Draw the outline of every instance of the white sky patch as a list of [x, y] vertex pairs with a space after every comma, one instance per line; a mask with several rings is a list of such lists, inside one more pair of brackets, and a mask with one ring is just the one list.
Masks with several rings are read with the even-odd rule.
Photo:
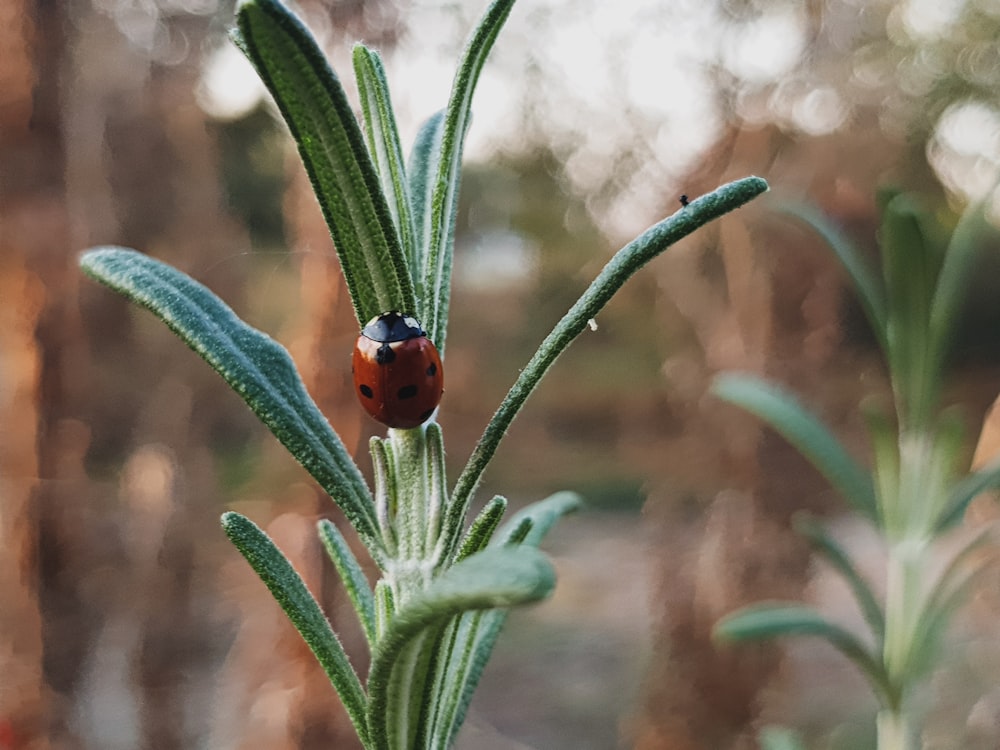
[[979, 199], [995, 188], [1000, 170], [1000, 112], [984, 103], [975, 101], [966, 101], [949, 107], [939, 120], [928, 148], [928, 160], [947, 187], [955, 193], [967, 199]]
[[792, 71], [798, 64], [804, 51], [806, 26], [805, 8], [784, 6], [764, 14], [753, 22], [740, 28], [739, 32], [723, 52], [723, 58], [727, 69], [734, 75], [750, 83], [766, 83], [771, 82]]
[[904, 29], [911, 38], [917, 40], [930, 40], [941, 36], [958, 20], [967, 0], [904, 0], [900, 7], [900, 19]]
[[266, 94], [266, 89], [253, 67], [241, 52], [234, 45], [228, 44], [220, 47], [210, 54], [206, 61], [196, 95], [198, 103], [210, 116], [222, 120], [234, 120], [243, 117], [255, 108]]

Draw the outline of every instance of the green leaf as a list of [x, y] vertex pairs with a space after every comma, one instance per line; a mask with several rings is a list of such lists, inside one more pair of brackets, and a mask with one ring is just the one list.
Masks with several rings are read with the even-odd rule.
[[290, 563], [264, 532], [246, 517], [229, 511], [222, 516], [222, 525], [226, 534], [265, 584], [315, 655], [340, 697], [363, 744], [368, 745], [368, 730], [366, 720], [367, 699], [360, 682], [340, 642], [318, 604]]
[[[402, 149], [385, 71], [379, 53], [357, 43], [353, 52], [353, 61], [367, 130], [369, 151], [373, 155], [383, 194], [387, 197], [389, 210], [401, 241], [404, 254], [408, 261], [408, 275], [412, 279], [419, 275], [419, 268], [416, 264], [415, 231], [406, 178]], [[407, 312], [417, 315], [417, 309], [413, 308]]]
[[376, 637], [375, 610], [374, 595], [362, 568], [338, 528], [330, 520], [324, 519], [318, 523], [319, 535], [324, 547], [337, 570], [342, 582], [358, 616], [370, 648], [375, 645]]
[[948, 352], [953, 330], [966, 299], [969, 276], [973, 269], [976, 256], [980, 249], [983, 230], [988, 226], [982, 202], [977, 202], [967, 208], [951, 235], [938, 276], [931, 303], [928, 337], [930, 350], [937, 361], [933, 364], [938, 370], [942, 367]]
[[764, 420], [803, 454], [844, 497], [854, 508], [873, 521], [878, 522], [878, 513], [871, 475], [849, 455], [842, 445], [818, 419], [798, 404], [791, 396], [775, 386], [751, 375], [735, 373], [724, 373], [716, 378], [712, 390], [717, 397], [740, 407]]
[[474, 520], [467, 532], [454, 561], [458, 562], [486, 548], [494, 533], [499, 525], [508, 505], [506, 498], [498, 495], [494, 497], [487, 503]]
[[471, 102], [480, 73], [496, 39], [514, 4], [514, 0], [494, 0], [479, 23], [466, 47], [455, 78], [446, 110], [440, 144], [435, 165], [437, 172], [432, 188], [426, 252], [424, 257], [423, 292], [427, 297], [427, 318], [423, 321], [429, 337], [443, 354], [445, 341], [450, 295], [455, 219], [457, 209], [463, 148], [471, 114]]
[[939, 534], [957, 525], [962, 519], [969, 505], [977, 496], [986, 491], [1000, 487], [1000, 460], [997, 460], [982, 469], [971, 474], [952, 487], [945, 507], [935, 526], [935, 532]]
[[[437, 710], [433, 720], [430, 747], [449, 747], [464, 720], [473, 695], [507, 616], [507, 610], [492, 610], [486, 612], [466, 613], [457, 623], [453, 623], [441, 644], [441, 655], [438, 660], [439, 664]], [[492, 548], [509, 547], [514, 543], [537, 548], [558, 519], [580, 507], [580, 497], [573, 492], [559, 492], [524, 508], [512, 517], [493, 537]], [[526, 531], [522, 537], [517, 531], [522, 529]]]
[[[407, 172], [409, 183], [409, 192], [416, 233], [411, 262], [414, 268], [419, 269], [415, 280], [418, 306], [417, 315], [420, 321], [431, 320], [434, 316], [430, 295], [425, 294], [423, 272], [428, 245], [430, 241], [432, 213], [430, 209], [435, 185], [434, 181], [441, 153], [441, 141], [444, 128], [444, 110], [437, 113], [424, 122], [419, 131], [410, 155]], [[440, 353], [444, 351], [444, 341], [432, 338]]]
[[903, 194], [890, 200], [884, 211], [881, 232], [883, 270], [887, 291], [888, 309], [886, 335], [886, 353], [896, 394], [901, 400], [900, 421], [911, 427], [926, 425], [931, 416], [940, 382], [937, 359], [930, 352], [929, 330], [931, 301], [940, 266], [941, 258], [925, 235], [921, 222], [923, 211], [910, 196]]
[[539, 600], [547, 596], [554, 586], [555, 573], [543, 554], [531, 548], [492, 548], [471, 556], [442, 573], [431, 585], [400, 608], [374, 653], [368, 682], [370, 728], [375, 747], [385, 750], [398, 750], [426, 746], [416, 738], [428, 732], [433, 688], [429, 682], [431, 645], [441, 636], [450, 621], [466, 612], [510, 607]]
[[227, 305], [200, 283], [165, 264], [134, 251], [121, 248], [99, 248], [84, 253], [80, 262], [85, 273], [155, 314], [221, 376], [342, 509], [377, 561], [382, 555], [372, 500], [362, 475], [339, 438], [306, 391], [287, 351], [271, 338], [241, 321]]
[[840, 229], [829, 220], [825, 215], [808, 205], [786, 203], [778, 206], [780, 210], [804, 222], [816, 231], [827, 243], [851, 279], [870, 324], [884, 351], [886, 350], [886, 337], [887, 315], [885, 292], [879, 277], [860, 252]]
[[360, 324], [387, 310], [415, 311], [416, 305], [414, 291], [399, 237], [360, 128], [340, 82], [313, 38], [299, 19], [276, 0], [241, 0], [237, 9], [238, 45], [248, 56], [274, 98], [296, 142], [332, 236]]
[[617, 252], [546, 338], [524, 368], [493, 416], [457, 481], [445, 527], [457, 530], [447, 546], [450, 555], [458, 541], [458, 529], [466, 515], [469, 503], [477, 485], [510, 425], [552, 364], [625, 283], [637, 271], [676, 242], [711, 221], [745, 204], [769, 189], [766, 181], [756, 176], [729, 183], [691, 202], [676, 213], [653, 226]]
[[882, 608], [869, 585], [857, 570], [844, 549], [818, 522], [806, 516], [798, 516], [795, 521], [795, 529], [808, 539], [817, 550], [847, 582], [858, 604], [862, 614], [872, 631], [878, 644], [883, 643], [885, 632], [885, 619]]
[[860, 668], [868, 678], [877, 696], [887, 705], [894, 705], [896, 691], [891, 687], [883, 666], [853, 634], [841, 627], [830, 622], [817, 612], [809, 608], [794, 604], [774, 603], [760, 603], [742, 609], [723, 618], [714, 628], [713, 636], [720, 640], [736, 642], [768, 640], [780, 637], [799, 636], [813, 636], [823, 638]]

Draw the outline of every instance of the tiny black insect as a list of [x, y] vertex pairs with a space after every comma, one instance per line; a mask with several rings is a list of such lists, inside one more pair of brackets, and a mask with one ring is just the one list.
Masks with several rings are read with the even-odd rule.
[[682, 194], [679, 199], [680, 203], [681, 203], [682, 207], [687, 207], [689, 204], [689, 199], [687, 194]]

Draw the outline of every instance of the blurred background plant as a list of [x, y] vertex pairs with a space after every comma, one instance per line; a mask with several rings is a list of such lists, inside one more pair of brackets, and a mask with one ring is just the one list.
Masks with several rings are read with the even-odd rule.
[[[344, 598], [322, 568], [312, 529], [322, 498], [240, 404], [164, 330], [99, 290], [78, 288], [75, 252], [98, 242], [138, 246], [200, 278], [254, 325], [278, 333], [347, 445], [362, 449], [369, 433], [350, 392], [347, 352], [357, 332], [323, 224], [287, 139], [224, 49], [226, 3], [209, 0], [48, 3], [13, 0], [0, 7], [0, 315], [0, 432], [1, 722], [30, 746], [114, 747], [350, 747], [351, 730], [324, 678], [250, 573], [221, 563], [230, 553], [215, 524], [224, 506], [273, 520], [266, 526], [345, 628]], [[805, 460], [753, 418], [705, 396], [716, 372], [737, 368], [778, 380], [812, 406], [858, 456], [867, 446], [857, 404], [881, 379], [881, 359], [836, 263], [802, 227], [751, 206], [644, 270], [552, 373], [496, 458], [481, 492], [506, 491], [514, 502], [564, 487], [603, 501], [604, 513], [576, 516], [550, 538], [561, 584], [551, 606], [513, 618], [483, 681], [460, 747], [683, 748], [752, 747], [761, 724], [795, 726], [810, 747], [871, 747], [872, 703], [849, 669], [813, 641], [759, 649], [719, 649], [709, 637], [713, 623], [736, 607], [763, 599], [810, 599], [834, 611], [850, 606], [792, 529], [791, 515], [804, 506], [846, 534], [853, 548], [877, 549]], [[875, 254], [876, 187], [889, 180], [925, 197], [934, 214], [955, 214], [992, 184], [999, 148], [995, 6], [981, 1], [616, 3], [521, 0], [479, 85], [459, 212], [447, 411], [440, 419], [452, 445], [471, 445], [518, 367], [595, 271], [617, 246], [678, 204], [739, 175], [762, 174], [784, 193], [811, 200], [867, 253]], [[405, 142], [427, 114], [415, 102], [444, 101], [454, 58], [481, 5], [368, 2], [300, 3], [334, 61], [356, 38], [384, 50]], [[925, 736], [942, 746], [992, 750], [996, 743], [996, 604], [986, 586], [945, 643], [941, 672], [931, 679]], [[956, 340], [954, 379], [942, 398], [977, 424], [998, 392], [996, 261], [984, 253], [975, 272]], [[222, 589], [232, 608], [219, 612], [203, 604]], [[979, 450], [983, 461], [996, 446], [988, 429]], [[360, 632], [346, 646], [362, 652]]]
[[956, 535], [955, 529], [976, 497], [1000, 485], [1000, 458], [980, 469], [966, 472], [962, 452], [966, 429], [959, 415], [939, 406], [956, 325], [966, 299], [968, 280], [983, 240], [981, 204], [974, 204], [949, 234], [911, 195], [884, 195], [880, 240], [881, 274], [877, 274], [853, 244], [822, 217], [803, 207], [792, 210], [825, 238], [848, 275], [885, 359], [891, 400], [878, 397], [862, 406], [870, 430], [871, 469], [860, 463], [812, 413], [776, 385], [746, 374], [726, 373], [716, 378], [715, 394], [757, 416], [796, 447], [846, 500], [862, 522], [869, 523], [884, 548], [884, 570], [862, 574], [863, 558], [855, 558], [822, 524], [803, 516], [796, 527], [847, 586], [866, 625], [861, 633], [798, 603], [768, 602], [753, 604], [726, 617], [714, 630], [723, 641], [748, 642], [803, 635], [821, 638], [853, 662], [869, 683], [877, 703], [876, 744], [879, 750], [907, 750], [923, 747], [918, 689], [940, 659], [943, 636], [995, 553], [992, 528]]

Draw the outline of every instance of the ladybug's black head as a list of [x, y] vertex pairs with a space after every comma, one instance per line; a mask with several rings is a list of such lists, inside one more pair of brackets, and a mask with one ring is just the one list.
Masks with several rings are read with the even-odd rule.
[[374, 318], [365, 325], [361, 334], [375, 342], [386, 343], [401, 341], [426, 335], [418, 321], [414, 317], [393, 311], [384, 313]]

